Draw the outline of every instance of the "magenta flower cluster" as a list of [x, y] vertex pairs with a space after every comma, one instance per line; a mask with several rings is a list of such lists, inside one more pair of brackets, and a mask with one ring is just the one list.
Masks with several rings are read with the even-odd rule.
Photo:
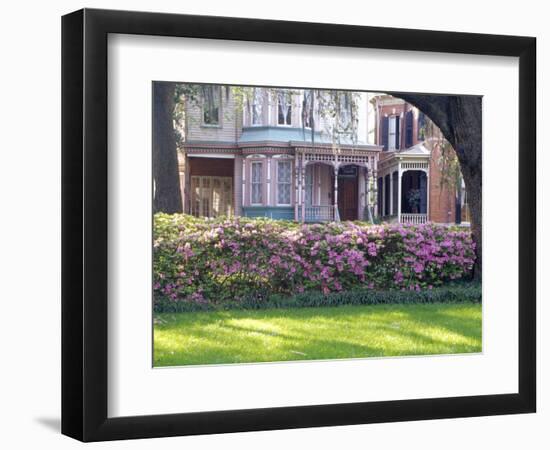
[[235, 301], [253, 297], [260, 300], [274, 294], [290, 295], [312, 290], [328, 293], [358, 288], [377, 289], [411, 289], [420, 290], [469, 276], [475, 260], [475, 247], [469, 231], [430, 224], [416, 226], [398, 225], [369, 225], [350, 222], [302, 225], [288, 222], [259, 219], [202, 220], [183, 215], [156, 214], [155, 218], [154, 255], [154, 290], [156, 298], [203, 303]]

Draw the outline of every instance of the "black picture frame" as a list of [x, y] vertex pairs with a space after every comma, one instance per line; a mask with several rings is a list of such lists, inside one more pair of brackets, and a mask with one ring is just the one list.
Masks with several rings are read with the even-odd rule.
[[[525, 37], [249, 19], [84, 9], [62, 17], [62, 433], [83, 441], [92, 441], [342, 425], [536, 412], [536, 163], [536, 38]], [[519, 286], [518, 297], [519, 319], [519, 384], [517, 393], [461, 397], [286, 407], [108, 418], [107, 341], [107, 193], [107, 37], [109, 33], [248, 41], [508, 56], [519, 57]]]

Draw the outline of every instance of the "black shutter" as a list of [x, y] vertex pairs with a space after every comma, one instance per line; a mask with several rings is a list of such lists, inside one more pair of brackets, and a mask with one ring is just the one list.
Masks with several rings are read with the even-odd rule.
[[382, 121], [381, 138], [381, 142], [383, 146], [383, 149], [386, 150], [388, 149], [388, 125], [389, 121], [388, 117], [383, 117]]
[[400, 117], [398, 116], [395, 117], [396, 135], [396, 149], [400, 149]]
[[380, 216], [382, 216], [382, 195], [383, 197], [382, 186], [383, 186], [382, 177], [379, 177], [377, 181], [378, 186], [377, 189], [378, 193], [377, 198], [377, 205], [376, 205], [379, 217]]
[[406, 114], [406, 123], [405, 128], [406, 126], [405, 132], [406, 134], [405, 139], [405, 147], [408, 148], [412, 146], [413, 144], [413, 112], [409, 110]]

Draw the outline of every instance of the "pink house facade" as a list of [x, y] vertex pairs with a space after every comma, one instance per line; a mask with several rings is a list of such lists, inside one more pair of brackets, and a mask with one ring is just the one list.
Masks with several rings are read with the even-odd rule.
[[[429, 220], [429, 204], [430, 152], [419, 140], [417, 130], [411, 146], [406, 148], [403, 134], [396, 136], [405, 123], [391, 118], [409, 112], [401, 106], [386, 111], [388, 97], [365, 93], [354, 93], [356, 122], [353, 140], [345, 132], [339, 133], [333, 122], [321, 116], [314, 107], [308, 108], [308, 90], [279, 90], [254, 88], [244, 102], [236, 97], [230, 87], [208, 85], [202, 102], [186, 102], [185, 107], [185, 138], [179, 155], [181, 183], [185, 213], [208, 217], [225, 216], [265, 217], [308, 222], [351, 220], [369, 220], [377, 217], [404, 222], [422, 223]], [[411, 209], [406, 192], [416, 188], [427, 200], [419, 200]], [[412, 133], [418, 128], [418, 114], [415, 114]]]

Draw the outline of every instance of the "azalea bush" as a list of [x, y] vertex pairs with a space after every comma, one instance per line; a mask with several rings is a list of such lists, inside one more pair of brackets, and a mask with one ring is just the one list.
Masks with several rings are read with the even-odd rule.
[[285, 297], [317, 293], [324, 296], [358, 289], [367, 290], [415, 291], [428, 290], [448, 282], [470, 278], [475, 256], [475, 246], [468, 230], [430, 224], [420, 225], [372, 225], [352, 222], [302, 225], [293, 222], [242, 218], [209, 220], [183, 215], [156, 214], [154, 220], [154, 285], [155, 303], [181, 302], [197, 306], [221, 304], [261, 304], [276, 296]]

